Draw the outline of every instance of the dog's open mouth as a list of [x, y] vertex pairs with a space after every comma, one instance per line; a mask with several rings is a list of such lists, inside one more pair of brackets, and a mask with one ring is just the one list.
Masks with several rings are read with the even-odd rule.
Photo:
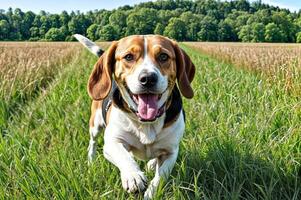
[[139, 94], [133, 94], [127, 87], [127, 90], [132, 99], [137, 105], [137, 110], [136, 114], [140, 121], [154, 121], [164, 113], [164, 105], [159, 108], [159, 100], [161, 99], [162, 95], [162, 94], [145, 93]]

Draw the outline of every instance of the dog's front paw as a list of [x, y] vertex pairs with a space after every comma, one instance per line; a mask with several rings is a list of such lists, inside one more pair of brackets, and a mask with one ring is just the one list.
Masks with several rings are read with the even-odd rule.
[[155, 197], [156, 189], [158, 188], [151, 186], [148, 188], [147, 189], [144, 194], [144, 200], [149, 200], [153, 199], [154, 195]]
[[153, 180], [150, 183], [147, 189], [144, 194], [144, 200], [148, 200], [153, 199], [157, 191], [158, 185], [159, 187], [160, 180], [160, 176], [155, 176]]
[[121, 173], [122, 185], [124, 189], [128, 192], [133, 193], [138, 192], [144, 192], [147, 186], [147, 179], [142, 171], [124, 171], [122, 172]]
[[96, 155], [96, 144], [90, 141], [88, 148], [88, 165], [91, 165], [95, 159]]
[[147, 164], [147, 170], [150, 171], [157, 169], [156, 168], [157, 162], [157, 158], [155, 158], [150, 160], [149, 160]]

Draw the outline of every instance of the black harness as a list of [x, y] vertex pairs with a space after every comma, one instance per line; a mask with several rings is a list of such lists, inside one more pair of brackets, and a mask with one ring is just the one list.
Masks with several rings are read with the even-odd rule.
[[116, 90], [118, 90], [119, 91], [116, 85], [115, 81], [112, 81], [112, 87], [110, 92], [107, 97], [103, 100], [102, 109], [102, 115], [105, 123], [106, 125], [106, 117], [108, 110], [109, 112], [110, 107], [112, 104], [113, 100], [113, 96]]
[[[164, 124], [167, 124], [173, 121], [178, 114], [183, 110], [184, 119], [185, 121], [185, 113], [182, 105], [182, 101], [179, 90], [178, 89], [176, 85], [173, 90], [169, 100], [167, 100], [167, 102], [171, 101], [169, 106], [167, 110], [165, 111], [166, 115], [164, 122]], [[112, 84], [112, 88], [108, 96], [103, 100], [102, 109], [102, 115], [104, 119], [104, 122], [106, 122], [106, 116], [113, 102], [118, 108], [122, 109], [126, 109], [124, 105], [124, 99], [123, 99], [117, 86], [116, 85], [115, 81], [113, 81]]]

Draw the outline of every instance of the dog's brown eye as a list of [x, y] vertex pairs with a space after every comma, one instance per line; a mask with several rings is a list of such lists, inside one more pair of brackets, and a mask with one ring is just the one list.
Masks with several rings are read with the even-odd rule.
[[169, 58], [169, 57], [166, 53], [162, 53], [158, 56], [158, 60], [161, 62], [166, 62]]
[[133, 54], [128, 54], [124, 56], [124, 59], [127, 61], [132, 61], [134, 58]]

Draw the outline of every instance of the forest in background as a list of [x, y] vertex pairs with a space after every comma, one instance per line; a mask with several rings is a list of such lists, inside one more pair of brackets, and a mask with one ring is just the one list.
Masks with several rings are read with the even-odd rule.
[[59, 14], [52, 14], [45, 11], [41, 11], [37, 14], [31, 11], [23, 12], [20, 8], [6, 10], [0, 9], [0, 41], [71, 41], [75, 39], [71, 36], [76, 33], [84, 35], [95, 41], [97, 40], [108, 41], [116, 40], [125, 36], [135, 34], [158, 34], [167, 36], [180, 41], [231, 41], [254, 42], [301, 42], [301, 10], [296, 12], [262, 3], [260, 0], [251, 3], [246, 0], [223, 1], [209, 0], [160, 0], [153, 2], [140, 3], [134, 6], [123, 6], [113, 10], [95, 10], [84, 13], [77, 11], [68, 12], [64, 11]]

